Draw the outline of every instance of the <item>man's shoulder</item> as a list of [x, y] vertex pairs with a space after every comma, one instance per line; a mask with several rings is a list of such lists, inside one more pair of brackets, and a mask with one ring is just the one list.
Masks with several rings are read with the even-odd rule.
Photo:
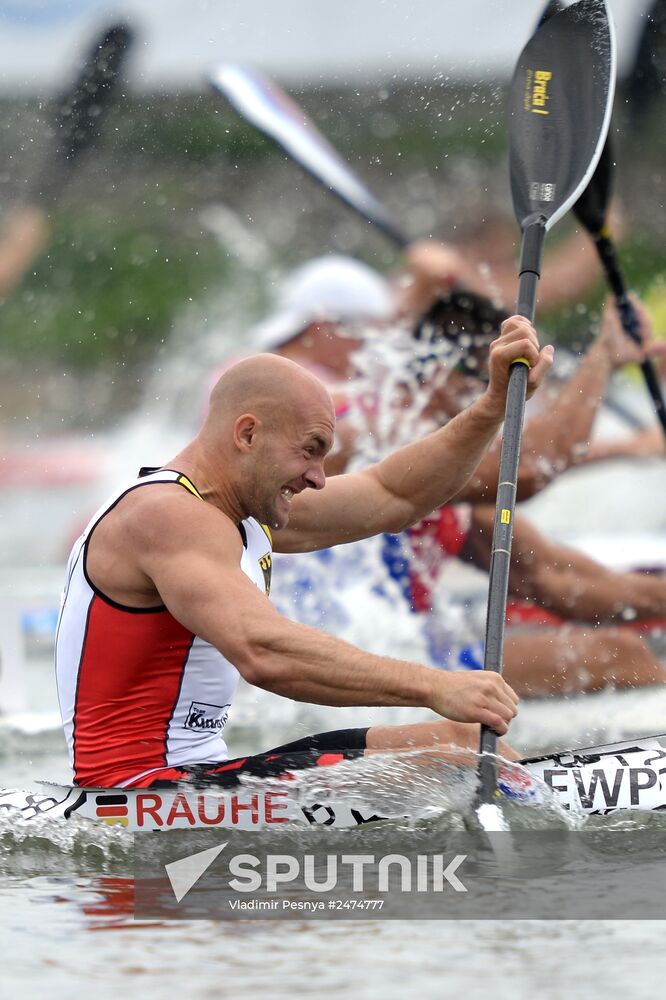
[[115, 521], [118, 529], [124, 532], [129, 540], [138, 545], [158, 545], [165, 548], [173, 544], [182, 544], [184, 540], [192, 542], [200, 535], [205, 538], [216, 537], [232, 540], [239, 539], [237, 527], [229, 516], [178, 482], [155, 482], [143, 484], [139, 481], [136, 485], [143, 488], [130, 489], [118, 506]]

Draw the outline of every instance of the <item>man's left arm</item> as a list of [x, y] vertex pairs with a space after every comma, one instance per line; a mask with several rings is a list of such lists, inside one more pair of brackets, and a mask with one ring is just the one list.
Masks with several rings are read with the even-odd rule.
[[503, 419], [511, 363], [523, 356], [530, 364], [528, 391], [530, 396], [541, 382], [552, 361], [552, 348], [547, 347], [540, 351], [535, 331], [524, 317], [511, 317], [502, 326], [501, 336], [491, 345], [489, 363], [490, 379], [487, 391], [473, 404], [440, 429], [394, 453], [363, 472], [333, 477], [320, 492], [307, 490], [295, 498], [288, 527], [274, 533], [276, 551], [307, 551], [358, 540], [384, 532], [399, 532], [428, 514], [457, 494], [469, 480], [500, 427]]

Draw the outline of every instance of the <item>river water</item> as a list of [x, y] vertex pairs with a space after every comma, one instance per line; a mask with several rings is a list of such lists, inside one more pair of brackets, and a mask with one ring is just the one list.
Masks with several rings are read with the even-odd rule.
[[[31, 996], [111, 998], [130, 990], [148, 1000], [178, 995], [194, 998], [265, 995], [277, 998], [355, 995], [362, 998], [399, 997], [417, 991], [421, 997], [464, 996], [512, 998], [538, 996], [551, 1000], [572, 996], [653, 998], [666, 968], [662, 942], [663, 922], [654, 920], [546, 920], [502, 919], [500, 894], [487, 900], [491, 920], [442, 920], [310, 922], [302, 918], [272, 923], [258, 919], [232, 921], [133, 919], [132, 835], [120, 827], [102, 828], [76, 821], [58, 826], [44, 822], [30, 834], [0, 818], [0, 898], [4, 942], [0, 981], [0, 996], [11, 997], [28, 988]], [[66, 769], [61, 743], [54, 733], [2, 735], [0, 773], [3, 784], [34, 776], [65, 777]], [[345, 847], [359, 853], [376, 852], [377, 838], [362, 829], [345, 834]], [[441, 849], [448, 823], [431, 823], [419, 836], [432, 852]], [[635, 838], [648, 825], [645, 813], [625, 816], [617, 836]], [[553, 915], [566, 902], [553, 888]], [[384, 849], [393, 849], [396, 830], [386, 831]], [[31, 668], [35, 680], [46, 677], [35, 661]], [[666, 817], [656, 818], [663, 842]], [[307, 851], [308, 830], [303, 832], [300, 846]], [[340, 835], [328, 845], [340, 847]]]

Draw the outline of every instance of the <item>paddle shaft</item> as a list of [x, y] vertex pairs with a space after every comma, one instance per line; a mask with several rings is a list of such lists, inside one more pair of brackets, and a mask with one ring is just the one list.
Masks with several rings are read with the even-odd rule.
[[362, 182], [298, 105], [272, 81], [262, 75], [240, 66], [220, 66], [213, 72], [210, 79], [213, 87], [226, 98], [240, 115], [273, 141], [321, 185], [359, 215], [364, 221], [373, 223], [396, 247], [404, 250], [410, 242], [383, 205]]
[[[348, 208], [355, 212], [363, 221], [372, 223], [394, 246], [403, 251], [408, 247], [411, 241], [401, 229], [393, 222], [383, 204], [363, 186], [361, 182], [354, 174], [354, 179], [363, 191], [364, 198], [360, 201], [349, 197], [341, 187], [333, 185], [322, 175], [314, 164], [302, 156], [298, 156], [292, 149], [291, 154], [294, 159], [308, 174], [342, 202]], [[351, 173], [351, 169], [345, 164], [346, 169]]]
[[387, 221], [369, 215], [367, 212], [343, 198], [344, 203], [351, 208], [365, 221], [369, 221], [380, 230], [382, 234], [400, 250], [403, 251], [408, 247], [411, 242], [403, 231]]
[[[502, 673], [504, 633], [513, 529], [521, 443], [528, 374], [528, 367], [523, 361], [512, 364], [506, 400], [489, 579], [489, 588], [485, 643], [484, 669]], [[533, 322], [545, 235], [545, 217], [537, 215], [527, 219], [523, 227], [516, 313]], [[481, 725], [480, 799], [486, 802], [491, 802], [497, 792], [497, 778], [493, 757], [497, 748], [497, 735], [489, 726]]]
[[[629, 298], [617, 255], [616, 248], [606, 225], [606, 214], [612, 186], [614, 163], [610, 139], [607, 138], [597, 166], [588, 186], [573, 207], [574, 213], [593, 239], [609, 285], [614, 295], [624, 332], [637, 344], [641, 346], [640, 325], [634, 306]], [[646, 358], [640, 365], [647, 388], [652, 400], [661, 426], [666, 436], [666, 406], [657, 374], [651, 361]]]
[[[614, 295], [624, 331], [635, 342], [640, 345], [639, 321], [634, 307], [628, 296], [623, 276], [620, 270], [615, 247], [609, 235], [604, 231], [592, 233], [610, 287]], [[653, 401], [658, 419], [666, 437], [666, 406], [657, 374], [651, 359], [645, 359], [640, 366], [647, 388]]]

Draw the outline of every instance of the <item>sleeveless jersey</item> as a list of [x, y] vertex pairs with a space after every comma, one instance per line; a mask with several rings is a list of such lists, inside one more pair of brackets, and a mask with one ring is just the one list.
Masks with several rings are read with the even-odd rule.
[[[177, 471], [158, 471], [145, 476], [111, 497], [94, 516], [74, 546], [69, 559], [56, 636], [56, 675], [61, 713], [75, 784], [106, 787], [125, 785], [155, 769], [171, 766], [226, 760], [228, 755], [222, 733], [238, 680], [238, 670], [217, 649], [181, 625], [164, 605], [148, 608], [129, 608], [110, 599], [91, 583], [86, 570], [88, 543], [97, 524], [131, 491], [158, 483], [173, 483], [203, 501], [193, 484]], [[271, 549], [270, 530], [249, 517], [239, 527], [244, 545], [240, 568], [267, 595], [270, 587]]]

